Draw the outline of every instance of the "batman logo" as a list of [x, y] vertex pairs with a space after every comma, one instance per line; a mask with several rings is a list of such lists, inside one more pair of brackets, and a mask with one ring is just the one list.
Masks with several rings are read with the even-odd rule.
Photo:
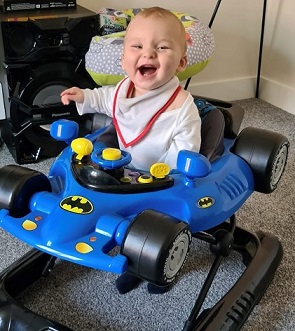
[[204, 198], [200, 198], [197, 203], [197, 206], [204, 209], [207, 208], [211, 207], [215, 202], [215, 200], [213, 198], [209, 197], [202, 197]]
[[70, 196], [63, 199], [60, 203], [60, 207], [65, 210], [75, 213], [80, 214], [88, 214], [92, 212], [93, 208], [93, 206], [91, 202], [87, 199], [81, 196]]

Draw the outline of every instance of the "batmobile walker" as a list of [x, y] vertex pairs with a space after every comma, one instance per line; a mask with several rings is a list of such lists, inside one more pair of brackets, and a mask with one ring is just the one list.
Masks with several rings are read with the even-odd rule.
[[[198, 108], [204, 116], [202, 122], [202, 140], [200, 153], [184, 150], [179, 152], [176, 169], [171, 170], [164, 164], [154, 164], [148, 172], [127, 168], [132, 156], [123, 151], [105, 146], [97, 139], [104, 129], [100, 129], [82, 138], [77, 138], [78, 128], [76, 123], [65, 120], [54, 122], [51, 126], [51, 136], [70, 145], [54, 160], [48, 175], [17, 165], [8, 165], [0, 169], [0, 227], [34, 248], [0, 274], [0, 319], [1, 331], [17, 330], [48, 331], [72, 331], [68, 327], [40, 315], [26, 308], [16, 301], [15, 297], [40, 278], [48, 275], [54, 267], [56, 259], [66, 260], [103, 271], [120, 274], [126, 271], [159, 286], [164, 286], [175, 281], [185, 262], [192, 240], [202, 240], [208, 243], [215, 259], [182, 331], [196, 331], [239, 330], [268, 287], [281, 260], [283, 252], [281, 243], [276, 236], [260, 231], [253, 233], [236, 226], [235, 215], [253, 192], [270, 193], [275, 190], [284, 171], [287, 160], [289, 143], [284, 135], [266, 130], [250, 127], [240, 130], [244, 113], [242, 108], [219, 100], [210, 100], [211, 106], [207, 101], [195, 98]], [[213, 307], [201, 311], [202, 306], [221, 263], [233, 250], [241, 254], [246, 268], [232, 288]], [[222, 0], [218, 0], [208, 28], [210, 28]], [[204, 67], [209, 58], [205, 58], [200, 68]], [[210, 38], [210, 33], [201, 27], [202, 31]], [[96, 57], [95, 51], [89, 55]], [[191, 75], [186, 84], [187, 88]]]
[[[131, 158], [129, 153], [104, 146], [97, 138], [104, 129], [99, 130], [82, 138], [77, 138], [78, 124], [67, 120], [60, 120], [53, 123], [50, 130], [52, 136], [69, 144], [53, 163], [48, 175], [19, 165], [7, 165], [0, 169], [0, 223], [2, 228], [35, 248], [1, 274], [1, 302], [0, 315], [1, 325], [25, 325], [31, 330], [42, 330], [52, 328], [56, 330], [70, 330], [65, 326], [40, 316], [17, 303], [12, 297], [41, 277], [49, 274], [57, 258], [90, 267], [119, 274], [127, 271], [160, 287], [172, 283], [180, 272], [188, 253], [192, 238], [207, 241], [216, 258], [183, 330], [236, 330], [241, 327], [257, 302], [266, 290], [282, 258], [282, 247], [277, 237], [264, 232], [252, 233], [235, 226], [235, 214], [254, 191], [270, 193], [277, 187], [286, 165], [289, 143], [286, 137], [278, 133], [251, 127], [247, 127], [238, 133], [243, 115], [240, 107], [224, 107], [214, 108], [204, 117], [202, 128], [206, 127], [205, 121], [211, 121], [210, 116], [218, 120], [213, 123], [225, 123], [225, 138], [220, 140], [222, 151], [219, 156], [206, 148], [207, 138], [202, 141], [201, 152], [207, 149], [207, 155], [186, 150], [179, 151], [176, 169], [170, 170], [166, 164], [154, 164], [148, 172], [127, 168]], [[247, 268], [229, 292], [213, 307], [200, 314], [202, 304], [223, 258], [229, 255], [232, 250], [239, 251]], [[120, 250], [113, 254], [116, 247]]]

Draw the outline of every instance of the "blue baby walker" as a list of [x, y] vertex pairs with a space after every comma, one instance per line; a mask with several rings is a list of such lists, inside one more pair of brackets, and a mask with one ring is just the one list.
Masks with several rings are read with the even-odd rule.
[[[2, 331], [18, 330], [41, 331], [74, 331], [68, 327], [32, 311], [17, 302], [16, 297], [40, 278], [49, 276], [55, 265], [57, 259], [66, 260], [96, 269], [119, 274], [128, 272], [158, 286], [166, 286], [174, 282], [184, 265], [192, 239], [207, 242], [215, 259], [182, 331], [239, 330], [267, 289], [280, 263], [283, 253], [282, 245], [276, 236], [260, 231], [253, 233], [237, 226], [235, 214], [254, 191], [267, 194], [275, 190], [283, 174], [287, 160], [289, 144], [288, 139], [282, 134], [251, 127], [239, 131], [245, 110], [235, 104], [214, 99], [206, 99], [196, 96], [195, 100], [202, 118], [202, 141], [200, 153], [189, 151], [179, 151], [176, 171], [169, 172], [164, 164], [156, 164], [147, 172], [127, 168], [132, 156], [117, 149], [114, 128], [111, 123], [107, 128], [96, 128], [84, 137], [78, 137], [78, 124], [68, 120], [58, 120], [51, 125], [51, 136], [55, 139], [64, 142], [66, 147], [53, 162], [48, 176], [38, 171], [18, 165], [7, 165], [0, 169], [0, 224], [3, 229], [34, 248], [0, 274], [0, 327]], [[232, 251], [239, 253], [245, 266], [244, 272], [228, 292], [212, 307], [201, 310], [222, 261], [230, 255]], [[102, 77], [91, 66], [87, 68], [97, 80]], [[209, 25], [211, 27], [221, 1], [216, 6]], [[101, 37], [97, 35], [91, 46], [96, 49]], [[120, 248], [117, 255], [108, 254], [115, 248]], [[117, 73], [107, 79], [119, 79]], [[201, 69], [192, 65], [191, 72]], [[108, 25], [103, 31], [110, 30]], [[187, 89], [190, 78], [186, 82]]]

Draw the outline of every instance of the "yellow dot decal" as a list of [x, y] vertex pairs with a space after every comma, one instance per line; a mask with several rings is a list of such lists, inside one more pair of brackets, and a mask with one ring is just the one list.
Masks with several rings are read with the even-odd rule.
[[153, 176], [157, 178], [163, 178], [169, 174], [170, 170], [169, 166], [165, 163], [155, 163], [157, 164], [153, 164], [150, 168], [150, 172], [152, 175]]
[[34, 222], [30, 220], [25, 220], [22, 225], [25, 230], [30, 231], [35, 230], [37, 228], [37, 224]]
[[103, 159], [112, 161], [113, 160], [119, 160], [121, 157], [121, 151], [119, 149], [113, 148], [107, 148], [102, 151], [102, 157]]
[[92, 251], [93, 251], [93, 249], [89, 244], [81, 242], [80, 242], [78, 243], [77, 243], [75, 247], [78, 252], [84, 254], [88, 253]]

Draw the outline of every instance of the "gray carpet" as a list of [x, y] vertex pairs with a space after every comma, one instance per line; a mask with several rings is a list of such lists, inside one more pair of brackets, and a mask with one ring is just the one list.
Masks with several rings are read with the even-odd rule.
[[[206, 244], [200, 243], [195, 240], [188, 260], [178, 280], [170, 292], [162, 295], [152, 295], [147, 292], [146, 283], [142, 283], [138, 288], [125, 295], [118, 294], [114, 285], [116, 275], [86, 268], [62, 261], [57, 265], [49, 277], [39, 281], [21, 296], [20, 301], [28, 307], [77, 331], [96, 331], [100, 330], [117, 331], [159, 331], [181, 330], [189, 314], [195, 299], [212, 261], [212, 256]], [[267, 292], [252, 313], [243, 328], [244, 331], [262, 330], [267, 331], [286, 331], [295, 330], [295, 251], [293, 245], [294, 240], [295, 196], [294, 171], [295, 149], [295, 116], [258, 99], [248, 99], [236, 102], [246, 110], [243, 126], [252, 126], [270, 129], [285, 134], [291, 142], [288, 164], [283, 178], [277, 190], [270, 195], [254, 193], [237, 214], [238, 224], [252, 231], [261, 230], [273, 233], [279, 237], [285, 250], [283, 260]], [[215, 281], [204, 306], [208, 307], [222, 296], [238, 277], [244, 268], [238, 255], [233, 254], [222, 264], [219, 275]], [[31, 248], [28, 247], [0, 229], [0, 270], [2, 270]], [[1, 159], [0, 166], [14, 162], [5, 145], [0, 153]], [[51, 162], [47, 160], [30, 166], [47, 173]]]

